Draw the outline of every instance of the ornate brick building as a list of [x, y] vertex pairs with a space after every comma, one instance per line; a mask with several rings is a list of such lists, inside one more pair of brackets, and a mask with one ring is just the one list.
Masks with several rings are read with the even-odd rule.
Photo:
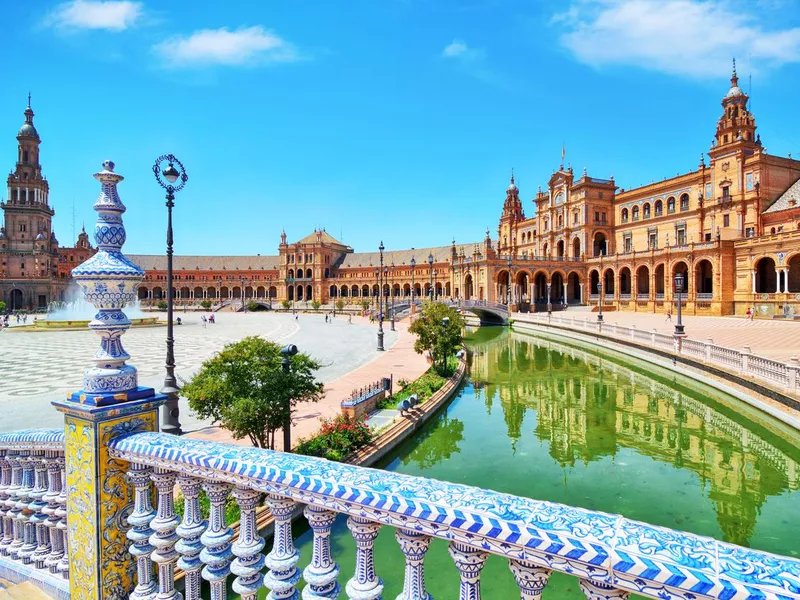
[[40, 161], [40, 138], [33, 121], [34, 117], [29, 95], [28, 105], [24, 112], [25, 120], [17, 134], [18, 148], [15, 168], [7, 177], [7, 196], [5, 201], [0, 203], [4, 216], [3, 225], [0, 229], [0, 300], [5, 301], [8, 310], [29, 310], [46, 307], [50, 301], [62, 299], [68, 281], [58, 277], [58, 242], [51, 227], [52, 219], [55, 213], [49, 203], [49, 185], [42, 173]]
[[[675, 301], [675, 274], [682, 273], [685, 284], [682, 299], [686, 311], [697, 314], [741, 314], [752, 305], [763, 315], [800, 316], [800, 161], [769, 154], [756, 131], [756, 122], [746, 95], [739, 86], [735, 66], [710, 150], [702, 154], [696, 170], [634, 189], [619, 188], [613, 177], [603, 179], [589, 176], [585, 169], [579, 177], [563, 162], [533, 199], [529, 218], [513, 175], [506, 191], [495, 241], [488, 231], [481, 242], [384, 252], [383, 294], [400, 298], [429, 296], [431, 288], [437, 297], [475, 299], [511, 304], [513, 310], [557, 310], [565, 303], [598, 304], [601, 294], [608, 309], [663, 312]], [[215, 302], [245, 299], [266, 303], [287, 300], [294, 303], [344, 301], [349, 303], [374, 302], [379, 292], [379, 252], [359, 253], [322, 229], [290, 243], [283, 232], [276, 255], [238, 256], [175, 256], [174, 296], [180, 303], [195, 304], [205, 299]], [[28, 257], [37, 255], [31, 240], [15, 239], [15, 257], [14, 282], [6, 269], [0, 282], [6, 298], [12, 289], [20, 289], [25, 301], [37, 305], [61, 292], [71, 269], [93, 252], [84, 231], [75, 247], [58, 249], [49, 227], [52, 210], [46, 205], [47, 187], [38, 167], [38, 139], [29, 107], [19, 136], [20, 154], [16, 174], [9, 177], [9, 200], [5, 205], [7, 227], [19, 227], [20, 214], [36, 214], [38, 219], [24, 224], [41, 232], [39, 262], [58, 253], [60, 262], [36, 273], [61, 275], [28, 283], [35, 276], [18, 268], [23, 246]], [[149, 255], [130, 257], [148, 272], [139, 293], [144, 302], [166, 298], [166, 257]], [[25, 181], [39, 204], [17, 209]], [[27, 285], [45, 285], [40, 292], [23, 292]]]

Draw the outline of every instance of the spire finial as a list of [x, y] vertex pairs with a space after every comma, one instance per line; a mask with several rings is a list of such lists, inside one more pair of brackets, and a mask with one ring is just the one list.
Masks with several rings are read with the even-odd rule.
[[28, 100], [27, 104], [30, 109], [31, 106], [31, 94], [32, 93], [28, 92]]
[[514, 169], [512, 166], [511, 171], [511, 183], [513, 184], [515, 182], [514, 175]]
[[734, 78], [737, 77], [736, 66], [736, 61], [735, 57], [733, 57], [732, 62], [733, 64], [732, 75]]
[[562, 141], [561, 161], [561, 170], [563, 170], [564, 161], [566, 153], [565, 147], [565, 143]]

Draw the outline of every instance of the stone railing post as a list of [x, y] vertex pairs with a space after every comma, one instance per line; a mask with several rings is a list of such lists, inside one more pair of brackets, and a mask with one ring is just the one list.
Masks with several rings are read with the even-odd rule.
[[521, 600], [540, 600], [544, 589], [548, 582], [552, 572], [551, 570], [526, 561], [512, 559], [509, 562], [509, 567], [520, 589], [521, 595]]
[[380, 598], [384, 587], [382, 579], [376, 575], [374, 567], [374, 541], [379, 532], [380, 525], [365, 518], [350, 516], [347, 520], [347, 525], [351, 532], [356, 543], [356, 557], [355, 574], [346, 585], [346, 593], [349, 598], [357, 598], [361, 600], [376, 600]]
[[741, 360], [741, 367], [743, 375], [749, 375], [749, 358], [752, 353], [750, 346], [744, 346], [740, 352]]
[[658, 329], [654, 328], [651, 331], [651, 343], [654, 348], [656, 345], [656, 340], [657, 330]]
[[711, 347], [714, 343], [713, 339], [708, 337], [705, 343], [705, 358], [706, 362], [711, 362]]
[[795, 394], [800, 393], [800, 361], [796, 355], [793, 355], [790, 359], [787, 365], [788, 371], [788, 383], [787, 387], [788, 391], [795, 393]]
[[459, 600], [481, 600], [480, 587], [480, 574], [488, 557], [488, 553], [457, 542], [450, 542], [448, 549], [460, 574], [460, 583]]
[[[137, 369], [125, 363], [130, 357], [122, 346], [121, 338], [131, 325], [123, 310], [126, 305], [136, 301], [138, 286], [145, 272], [126, 258], [120, 250], [126, 238], [122, 215], [126, 210], [117, 193], [117, 184], [124, 178], [114, 172], [114, 162], [104, 161], [103, 170], [93, 175], [102, 187], [94, 208], [98, 215], [94, 233], [97, 251], [91, 258], [73, 270], [72, 276], [83, 289], [84, 298], [98, 310], [88, 327], [100, 336], [100, 348], [93, 357], [94, 366], [84, 373], [82, 389], [68, 396], [67, 400], [52, 402], [65, 417], [65, 465], [66, 479], [63, 484], [66, 520], [62, 532], [70, 532], [65, 544], [72, 552], [66, 552], [55, 568], [70, 580], [70, 600], [96, 600], [126, 597], [134, 591], [135, 563], [128, 552], [126, 516], [134, 510], [134, 486], [126, 477], [129, 465], [109, 457], [108, 442], [115, 437], [131, 433], [157, 430], [157, 411], [165, 398], [151, 388], [139, 387]], [[58, 529], [62, 528], [60, 506]]]
[[684, 339], [680, 336], [674, 336], [673, 339], [674, 346], [674, 350], [675, 354], [680, 355], [682, 351], [682, 339]]
[[258, 533], [256, 522], [255, 512], [259, 504], [261, 494], [257, 491], [238, 487], [233, 490], [233, 495], [240, 509], [240, 527], [239, 536], [232, 546], [232, 552], [236, 557], [231, 566], [231, 572], [237, 576], [233, 584], [233, 591], [239, 595], [244, 600], [255, 600], [264, 578], [261, 572], [266, 562], [261, 552], [265, 544], [264, 540]]
[[201, 570], [203, 566], [200, 556], [203, 546], [200, 540], [207, 527], [207, 523], [202, 517], [199, 504], [199, 496], [201, 489], [201, 480], [190, 476], [180, 475], [177, 480], [184, 498], [184, 516], [181, 524], [175, 529], [181, 539], [176, 543], [176, 549], [180, 555], [177, 565], [185, 572], [184, 592], [186, 600], [200, 600]]
[[629, 593], [612, 587], [604, 583], [581, 579], [580, 582], [580, 587], [587, 599], [588, 600], [627, 600]]
[[264, 586], [271, 590], [269, 600], [295, 600], [298, 596], [296, 586], [301, 577], [301, 572], [296, 566], [300, 559], [300, 554], [294, 545], [291, 528], [291, 518], [296, 505], [294, 501], [278, 495], [268, 494], [266, 501], [274, 517], [274, 523], [273, 546], [271, 551], [266, 557], [266, 565], [270, 569], [264, 580]]
[[635, 341], [636, 328], [635, 324], [632, 324], [631, 327], [630, 332], [630, 336], [632, 341]]
[[423, 560], [431, 541], [431, 537], [410, 529], [398, 529], [394, 534], [406, 558], [403, 592], [395, 600], [430, 600], [431, 598], [425, 588], [425, 582]]
[[304, 510], [304, 514], [313, 532], [314, 537], [311, 563], [304, 569], [303, 576], [309, 586], [303, 590], [303, 599], [312, 600], [331, 598], [337, 598], [342, 590], [338, 580], [340, 570], [338, 564], [332, 559], [330, 545], [330, 536], [332, 527], [337, 517], [337, 513], [314, 505], [307, 505]]

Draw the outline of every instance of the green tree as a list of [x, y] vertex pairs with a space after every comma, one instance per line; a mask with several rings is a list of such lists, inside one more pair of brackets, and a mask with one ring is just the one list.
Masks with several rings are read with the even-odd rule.
[[427, 351], [431, 354], [434, 369], [441, 375], [447, 375], [447, 365], [448, 359], [462, 343], [462, 331], [465, 326], [464, 318], [454, 309], [442, 303], [425, 302], [419, 315], [408, 330], [417, 336], [414, 345], [415, 352], [422, 354]]
[[157, 308], [160, 310], [167, 310], [168, 306], [167, 302], [163, 300], [162, 300], [157, 303]]
[[207, 310], [212, 307], [212, 302], [209, 300], [205, 299], [200, 302], [200, 306], [204, 309]]
[[321, 306], [321, 302], [318, 300], [313, 300], [311, 304], [313, 309], [313, 310], [318, 311]]
[[262, 306], [258, 303], [253, 301], [249, 301], [247, 305], [247, 309], [252, 312], [253, 312], [257, 310]]
[[181, 392], [188, 398], [190, 408], [202, 419], [212, 419], [230, 432], [235, 439], [249, 438], [252, 444], [261, 448], [274, 449], [275, 433], [280, 428], [299, 402], [317, 402], [322, 397], [323, 385], [315, 379], [315, 373], [320, 367], [319, 363], [306, 354], [299, 354], [291, 357], [290, 373], [284, 373], [279, 345], [259, 337], [251, 336], [226, 346], [214, 357], [204, 362], [197, 374]]
[[363, 310], [367, 310], [370, 306], [370, 302], [367, 300], [362, 300], [361, 303], [360, 303]]
[[0, 313], [5, 312], [6, 308], [6, 303], [2, 301], [0, 301]]
[[291, 302], [288, 300], [283, 300], [281, 303], [282, 307], [286, 310], [288, 310], [291, 306]]
[[345, 304], [344, 300], [340, 299], [338, 300], [337, 300], [335, 304], [336, 308], [342, 311], [345, 305]]

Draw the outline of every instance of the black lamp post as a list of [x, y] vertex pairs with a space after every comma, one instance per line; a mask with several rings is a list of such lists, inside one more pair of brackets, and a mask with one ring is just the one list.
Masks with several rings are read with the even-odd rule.
[[391, 307], [391, 331], [395, 331], [394, 303], [394, 292], [393, 288], [394, 276], [394, 268], [395, 270], [394, 262], [392, 262], [391, 267], [390, 287]]
[[411, 299], [412, 311], [413, 313], [415, 290], [415, 271], [416, 261], [413, 255], [410, 262], [411, 268]]
[[[159, 156], [153, 166], [153, 173], [158, 183], [166, 192], [166, 206], [168, 210], [167, 237], [167, 332], [166, 375], [161, 393], [169, 396], [162, 409], [162, 424], [161, 428], [163, 432], [178, 435], [182, 433], [179, 418], [179, 389], [175, 372], [173, 317], [174, 304], [173, 283], [173, 241], [172, 210], [174, 206], [175, 194], [183, 189], [188, 179], [185, 169], [180, 161], [172, 154]], [[169, 165], [162, 171], [161, 166], [165, 162]]]
[[428, 261], [430, 274], [430, 297], [432, 303], [434, 299], [433, 274], [433, 267], [432, 267], [434, 260], [432, 253], [430, 253], [428, 257]]
[[604, 290], [602, 281], [598, 278], [597, 286], [597, 290], [599, 298], [598, 302], [599, 304], [597, 322], [603, 322], [602, 307], [603, 309], [603, 294]]
[[507, 304], [510, 307], [512, 303], [512, 258], [510, 254], [507, 258], [508, 276]]
[[[287, 396], [287, 408], [285, 420], [283, 425], [284, 443], [284, 452], [291, 452], [291, 398]], [[282, 359], [281, 363], [284, 374], [290, 374], [290, 357], [295, 355], [299, 352], [297, 346], [293, 344], [289, 344], [281, 349]]]
[[674, 328], [674, 336], [678, 337], [685, 336], [684, 326], [683, 326], [682, 322], [681, 303], [682, 305], [681, 296], [684, 281], [683, 274], [679, 272], [675, 277], [675, 287], [677, 294], [677, 321]]
[[240, 277], [241, 291], [241, 298], [243, 310], [243, 312], [247, 312], [246, 296], [245, 287], [245, 281], [244, 277]]
[[378, 270], [378, 316], [377, 351], [384, 351], [384, 334], [382, 324], [383, 319], [382, 296], [382, 284], [381, 277], [383, 274], [383, 256], [384, 246], [382, 240], [379, 247], [380, 257], [380, 266]]
[[337, 276], [333, 274], [334, 286], [334, 294], [331, 299], [333, 305], [333, 309], [332, 313], [334, 318], [336, 315], [336, 294], [338, 291], [338, 287], [336, 282], [337, 278]]

